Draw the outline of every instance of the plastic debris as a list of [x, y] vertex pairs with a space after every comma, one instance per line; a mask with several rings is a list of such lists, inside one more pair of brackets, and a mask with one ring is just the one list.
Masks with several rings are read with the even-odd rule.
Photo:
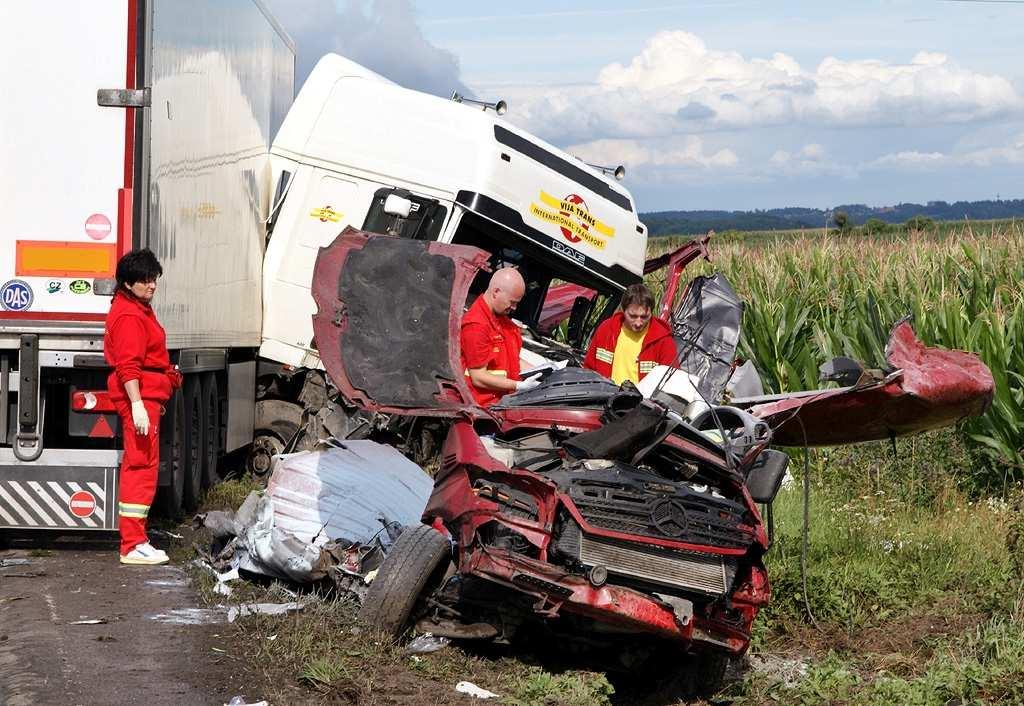
[[217, 540], [210, 552], [198, 552], [218, 575], [229, 567], [306, 584], [330, 577], [340, 590], [360, 596], [365, 592], [365, 576], [380, 565], [388, 548], [405, 525], [418, 524], [434, 483], [430, 476], [392, 447], [367, 440], [346, 441], [343, 447], [278, 456], [265, 493], [251, 492], [236, 512], [211, 512], [196, 517], [194, 525], [210, 530]]
[[105, 624], [109, 621], [105, 618], [101, 618], [99, 619], [86, 619], [75, 621], [68, 623], [70, 625], [92, 625]]
[[244, 696], [236, 695], [229, 700], [224, 706], [268, 706], [268, 702], [265, 700], [254, 702], [250, 702], [246, 701]]
[[407, 654], [425, 654], [434, 652], [442, 649], [450, 643], [449, 639], [445, 637], [437, 637], [428, 632], [418, 636], [411, 640], [406, 649]]
[[455, 690], [460, 693], [466, 694], [475, 698], [486, 699], [499, 698], [499, 695], [495, 693], [482, 688], [468, 681], [461, 681], [456, 684]]
[[165, 530], [159, 530], [151, 529], [147, 531], [151, 535], [163, 537], [167, 538], [172, 539], [180, 540], [184, 538], [183, 535], [172, 532]]
[[181, 609], [173, 609], [165, 613], [159, 613], [147, 615], [147, 619], [162, 623], [192, 625], [215, 624], [223, 621], [223, 613], [217, 610], [197, 608], [183, 608]]
[[228, 622], [231, 623], [240, 617], [259, 614], [264, 615], [282, 615], [292, 612], [302, 610], [306, 604], [299, 602], [291, 602], [278, 604], [272, 603], [245, 604], [238, 606], [233, 606], [228, 609]]
[[21, 566], [28, 565], [32, 562], [28, 559], [22, 558], [8, 558], [4, 559], [0, 559], [0, 568], [4, 568], [12, 566]]

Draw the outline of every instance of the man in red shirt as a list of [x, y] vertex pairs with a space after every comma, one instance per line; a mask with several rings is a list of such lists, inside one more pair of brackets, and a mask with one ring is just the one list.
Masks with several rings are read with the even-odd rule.
[[517, 269], [507, 267], [498, 270], [492, 275], [487, 290], [476, 299], [462, 319], [460, 336], [461, 360], [469, 386], [477, 403], [483, 406], [492, 405], [507, 393], [528, 390], [540, 385], [535, 379], [519, 381], [520, 369], [519, 357], [522, 347], [522, 337], [518, 326], [509, 317], [525, 294], [525, 282]]
[[655, 300], [649, 289], [644, 284], [634, 284], [626, 289], [621, 302], [621, 310], [605, 321], [597, 328], [584, 360], [584, 367], [591, 369], [619, 384], [627, 380], [637, 383], [657, 365], [677, 366], [677, 350], [670, 327], [664, 321], [652, 316]]

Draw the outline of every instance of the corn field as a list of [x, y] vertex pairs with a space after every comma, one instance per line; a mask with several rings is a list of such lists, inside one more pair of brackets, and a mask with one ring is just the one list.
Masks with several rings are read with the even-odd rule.
[[[1024, 477], [1024, 244], [1024, 228], [1018, 223], [993, 225], [977, 230], [966, 224], [940, 238], [921, 233], [888, 239], [852, 237], [803, 237], [762, 244], [751, 242], [711, 242], [712, 264], [691, 265], [693, 274], [723, 271], [746, 304], [740, 355], [756, 362], [767, 390], [778, 392], [819, 387], [818, 365], [838, 355], [848, 355], [872, 367], [885, 367], [884, 349], [891, 326], [910, 313], [915, 331], [926, 344], [978, 353], [991, 370], [996, 384], [995, 401], [985, 416], [966, 422], [961, 431], [977, 453], [979, 463], [973, 483], [981, 487], [1006, 487]], [[651, 255], [676, 247], [681, 239], [658, 239], [651, 242]]]

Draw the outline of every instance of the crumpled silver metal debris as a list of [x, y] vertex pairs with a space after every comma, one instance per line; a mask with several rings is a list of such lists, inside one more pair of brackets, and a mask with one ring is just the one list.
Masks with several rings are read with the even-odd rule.
[[421, 468], [392, 447], [367, 440], [352, 440], [336, 448], [278, 456], [266, 491], [250, 493], [236, 513], [212, 512], [199, 519], [219, 538], [235, 537], [235, 557], [240, 570], [306, 583], [326, 577], [332, 570], [361, 573], [360, 568], [350, 565], [370, 553], [364, 548], [390, 545], [388, 526], [401, 527], [419, 523], [434, 482]]

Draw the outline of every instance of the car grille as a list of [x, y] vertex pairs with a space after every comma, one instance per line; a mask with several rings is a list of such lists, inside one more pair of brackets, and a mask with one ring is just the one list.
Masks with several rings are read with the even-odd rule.
[[711, 595], [722, 595], [730, 589], [736, 572], [735, 558], [678, 550], [594, 537], [582, 532], [576, 522], [566, 521], [557, 542], [558, 550], [571, 556], [586, 566], [604, 566], [610, 574], [632, 578], [646, 583], [695, 591]]
[[[569, 492], [573, 502], [587, 523], [605, 530], [726, 548], [745, 548], [751, 544], [752, 536], [749, 530], [739, 528], [742, 521], [742, 508], [730, 501], [713, 499], [706, 495], [675, 496], [667, 499], [622, 488], [574, 485]], [[669, 501], [675, 503], [685, 517], [685, 522], [675, 523], [665, 516]]]

